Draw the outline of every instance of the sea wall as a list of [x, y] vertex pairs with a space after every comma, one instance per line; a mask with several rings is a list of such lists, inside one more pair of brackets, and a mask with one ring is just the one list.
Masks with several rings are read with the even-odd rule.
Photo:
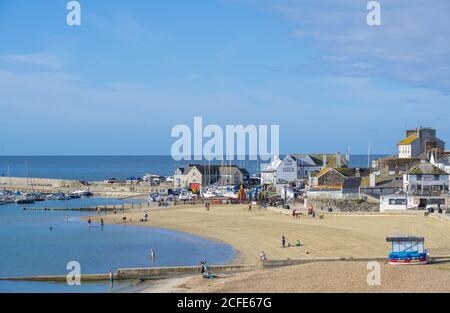
[[[150, 268], [138, 268], [118, 269], [116, 275], [117, 279], [123, 280], [130, 279], [160, 279], [165, 278], [185, 276], [192, 275], [200, 275], [201, 271], [201, 267], [197, 266], [181, 266], [179, 267], [172, 267]], [[218, 266], [209, 266], [209, 269], [212, 274], [227, 274], [243, 272], [250, 271], [254, 271], [260, 267], [257, 265], [222, 265]]]
[[313, 206], [317, 211], [323, 210], [324, 211], [328, 211], [329, 208], [333, 208], [333, 212], [379, 212], [379, 204], [366, 202], [365, 201], [345, 199], [306, 199], [305, 203], [305, 207]]
[[87, 183], [83, 183], [77, 180], [50, 179], [46, 178], [34, 178], [12, 177], [0, 177], [0, 189], [4, 189], [9, 190], [25, 192], [36, 192], [48, 194], [61, 192], [68, 193], [78, 190], [88, 190], [97, 196], [122, 198], [140, 196], [145, 196], [152, 192], [162, 192], [168, 189], [164, 186], [149, 186], [141, 184], [133, 184], [125, 183], [121, 184], [117, 183], [113, 184], [109, 184], [101, 182]]
[[9, 177], [0, 177], [0, 189], [9, 189], [23, 191], [32, 191], [47, 192], [63, 191], [71, 189], [75, 190], [84, 188], [84, 185], [80, 181], [72, 180], [68, 180], [40, 178], [33, 178]]

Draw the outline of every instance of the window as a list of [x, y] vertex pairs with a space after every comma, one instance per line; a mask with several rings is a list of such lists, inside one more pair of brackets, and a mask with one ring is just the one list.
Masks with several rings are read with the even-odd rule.
[[418, 181], [424, 180], [423, 179], [422, 175], [417, 175], [416, 178]]
[[405, 199], [390, 199], [389, 201], [389, 205], [405, 205], [407, 204], [407, 200]]
[[436, 181], [440, 180], [440, 175], [434, 175], [434, 180], [438, 180]]

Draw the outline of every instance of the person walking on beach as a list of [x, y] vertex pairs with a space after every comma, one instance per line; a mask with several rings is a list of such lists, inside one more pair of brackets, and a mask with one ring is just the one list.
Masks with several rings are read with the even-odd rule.
[[150, 251], [150, 256], [153, 264], [157, 263], [156, 262], [156, 254], [154, 250], [152, 248]]
[[282, 236], [282, 241], [281, 239], [282, 243], [282, 248], [285, 248], [286, 246], [286, 238], [284, 234]]
[[252, 210], [252, 205], [253, 204], [249, 203], [248, 213], [249, 211], [251, 214]]
[[109, 271], [108, 277], [110, 284], [110, 288], [113, 288], [114, 284], [114, 275], [112, 271]]
[[266, 258], [267, 260], [266, 255], [264, 251], [261, 251], [260, 257], [260, 261], [262, 262], [266, 260]]
[[100, 223], [101, 223], [101, 227], [103, 230], [104, 226], [104, 221], [102, 217]]

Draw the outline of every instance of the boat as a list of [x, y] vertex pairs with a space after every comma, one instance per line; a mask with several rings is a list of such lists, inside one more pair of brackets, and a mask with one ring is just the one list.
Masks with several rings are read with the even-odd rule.
[[196, 199], [197, 196], [191, 192], [190, 192], [186, 190], [182, 190], [179, 195], [178, 198], [179, 201], [191, 201], [195, 199]]
[[29, 195], [34, 198], [34, 201], [39, 202], [46, 201], [46, 197], [42, 194], [38, 193], [34, 193]]
[[78, 190], [73, 192], [69, 195], [72, 196], [72, 195], [78, 198], [83, 197], [88, 197], [92, 196], [92, 193], [87, 190]]
[[14, 203], [16, 198], [13, 196], [7, 196], [3, 198], [2, 201], [3, 201], [7, 204]]
[[226, 192], [225, 192], [223, 196], [227, 198], [234, 199], [238, 199], [238, 194], [233, 192], [234, 191], [228, 191]]
[[34, 203], [35, 199], [33, 197], [27, 196], [23, 196], [18, 198], [14, 201], [18, 204], [29, 204]]
[[14, 203], [16, 198], [17, 197], [13, 196], [11, 192], [7, 191], [3, 191], [1, 192], [0, 193], [0, 200], [1, 204], [7, 204]]
[[71, 198], [63, 193], [59, 193], [57, 194], [56, 195], [56, 200], [68, 200]]
[[392, 243], [392, 250], [388, 257], [388, 263], [392, 265], [423, 265], [428, 263], [429, 255], [428, 251], [424, 247], [424, 237], [420, 237], [404, 235], [394, 236], [386, 238], [386, 241]]
[[394, 252], [390, 253], [388, 261], [390, 265], [423, 265], [428, 263], [428, 254], [426, 253], [420, 253], [417, 251], [408, 251], [406, 252]]
[[202, 193], [202, 197], [206, 199], [215, 198], [222, 196], [215, 190], [213, 189], [208, 189], [207, 191]]
[[72, 192], [74, 193], [71, 193], [67, 196], [72, 199], [77, 199], [81, 198], [81, 195], [78, 193]]
[[49, 194], [51, 195], [47, 195], [46, 198], [48, 200], [57, 200], [57, 198], [56, 194]]
[[63, 193], [57, 193], [55, 194], [51, 194], [46, 197], [47, 200], [69, 200], [70, 198], [70, 196], [67, 196]]

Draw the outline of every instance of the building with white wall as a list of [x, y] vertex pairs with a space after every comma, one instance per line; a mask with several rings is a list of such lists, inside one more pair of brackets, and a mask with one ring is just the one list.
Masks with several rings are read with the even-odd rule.
[[448, 155], [436, 161], [433, 154], [432, 154], [430, 162], [446, 172], [450, 174], [450, 155]]
[[401, 193], [403, 194], [394, 194], [381, 196], [380, 201], [380, 212], [392, 211], [407, 210], [407, 198], [406, 194]]
[[436, 137], [436, 129], [430, 128], [424, 128], [422, 127], [415, 130], [406, 130], [406, 138], [399, 143], [398, 144], [398, 157], [403, 159], [408, 158], [415, 158], [423, 154], [427, 154], [433, 150], [444, 151], [445, 149], [445, 142]]
[[449, 180], [450, 174], [430, 163], [423, 161], [410, 170], [407, 174], [404, 174], [403, 183], [403, 188], [408, 197], [408, 208], [424, 208], [429, 204], [438, 204], [445, 205], [449, 194]]

